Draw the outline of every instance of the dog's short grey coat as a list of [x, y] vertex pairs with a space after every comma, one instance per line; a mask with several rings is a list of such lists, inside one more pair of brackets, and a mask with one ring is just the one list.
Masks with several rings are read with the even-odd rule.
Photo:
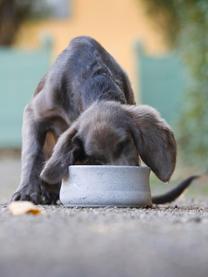
[[[156, 110], [148, 106], [136, 106], [132, 90], [127, 76], [111, 55], [97, 42], [89, 37], [77, 37], [71, 41], [69, 45], [60, 55], [47, 73], [40, 82], [33, 96], [31, 103], [26, 106], [24, 113], [22, 137], [23, 137], [22, 152], [22, 164], [20, 184], [12, 199], [17, 200], [30, 200], [36, 203], [55, 203], [58, 198], [61, 180], [67, 173], [67, 167], [71, 164], [101, 164], [124, 165], [138, 165], [140, 161], [139, 156], [145, 162], [162, 181], [168, 181], [175, 167], [176, 157], [176, 145], [173, 133], [168, 125], [160, 116]], [[52, 155], [50, 146], [52, 140], [56, 142]]]

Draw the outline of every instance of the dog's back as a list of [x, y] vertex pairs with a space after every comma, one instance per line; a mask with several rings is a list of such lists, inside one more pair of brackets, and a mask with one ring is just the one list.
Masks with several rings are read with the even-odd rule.
[[42, 90], [44, 90], [47, 99], [51, 99], [51, 103], [55, 102], [56, 106], [58, 105], [66, 111], [72, 121], [78, 117], [81, 112], [94, 102], [98, 100], [109, 100], [117, 101], [121, 103], [134, 104], [134, 96], [128, 78], [123, 70], [109, 53], [95, 40], [89, 37], [82, 36], [72, 40], [68, 46], [59, 56], [44, 79], [40, 82], [39, 87], [35, 92], [35, 96]]

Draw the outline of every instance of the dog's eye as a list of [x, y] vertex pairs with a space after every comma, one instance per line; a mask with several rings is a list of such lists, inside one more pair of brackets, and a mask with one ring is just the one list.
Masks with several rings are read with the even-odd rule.
[[78, 145], [81, 146], [83, 145], [82, 140], [79, 138], [81, 137], [75, 136], [72, 140], [73, 143]]
[[72, 140], [74, 147], [74, 148], [76, 151], [79, 161], [84, 161], [82, 160], [86, 159], [86, 155], [84, 149], [82, 141], [78, 136], [75, 136]]

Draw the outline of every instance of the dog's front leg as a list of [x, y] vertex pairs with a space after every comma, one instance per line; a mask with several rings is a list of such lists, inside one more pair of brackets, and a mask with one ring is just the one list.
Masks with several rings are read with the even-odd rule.
[[20, 184], [17, 190], [14, 194], [12, 198], [13, 201], [23, 200], [27, 200], [31, 201], [35, 203], [44, 203], [44, 198], [45, 196], [42, 190], [41, 184], [41, 180], [39, 176], [44, 163], [43, 146], [45, 138], [46, 131], [43, 123], [35, 120], [33, 110], [29, 104], [24, 111], [23, 118], [22, 141], [21, 174]]

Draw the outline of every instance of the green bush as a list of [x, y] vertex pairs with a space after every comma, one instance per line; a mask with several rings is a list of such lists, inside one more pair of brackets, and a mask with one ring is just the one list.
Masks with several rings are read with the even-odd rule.
[[202, 165], [208, 166], [208, 38], [207, 34], [208, 28], [208, 0], [143, 0], [143, 3], [148, 13], [157, 24], [157, 25], [165, 34], [167, 41], [171, 47], [176, 48], [179, 54], [187, 66], [191, 77], [184, 99], [183, 108], [183, 114], [181, 114], [178, 124], [178, 130], [179, 146], [184, 158], [191, 163], [195, 165]]
[[30, 18], [40, 18], [44, 16], [48, 13], [50, 12], [47, 7], [47, 1], [45, 0], [0, 0], [0, 46], [7, 46], [5, 47], [11, 46], [14, 42], [16, 38], [16, 36], [21, 26], [24, 22], [26, 20]]

